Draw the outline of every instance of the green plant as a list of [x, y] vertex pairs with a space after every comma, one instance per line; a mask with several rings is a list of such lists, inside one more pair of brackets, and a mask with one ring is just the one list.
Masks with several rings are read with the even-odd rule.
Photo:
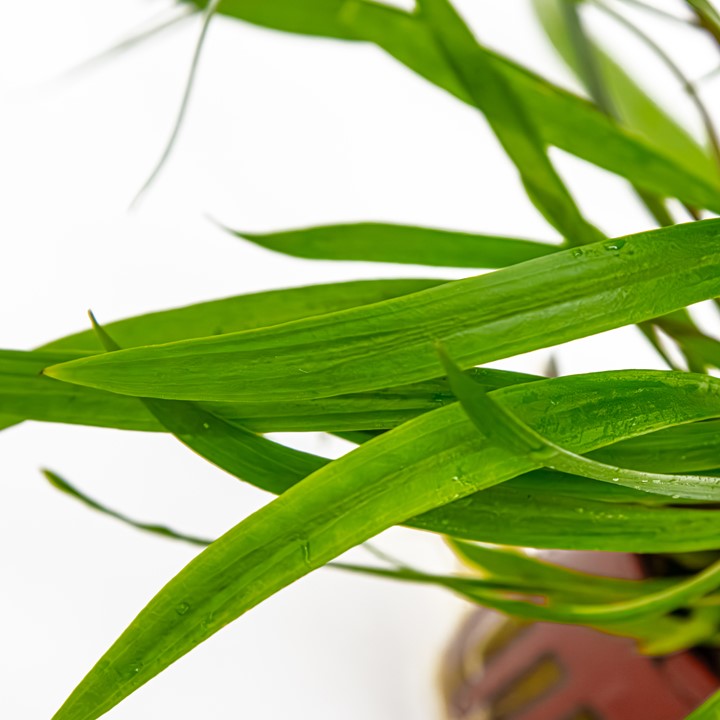
[[[586, 32], [581, 3], [551, 0], [536, 3], [543, 26], [592, 99], [583, 100], [482, 47], [447, 0], [421, 0], [413, 13], [362, 0], [225, 0], [204, 9], [280, 30], [375, 43], [414, 71], [482, 112], [518, 171], [531, 201], [565, 239], [562, 245], [371, 223], [240, 236], [274, 250], [307, 258], [371, 260], [501, 270], [455, 282], [420, 280], [358, 282], [262, 293], [129, 319], [56, 341], [36, 351], [0, 353], [4, 426], [27, 419], [168, 432], [237, 478], [280, 496], [209, 546], [156, 596], [57, 712], [56, 720], [91, 720], [100, 716], [207, 637], [287, 585], [392, 525], [403, 524], [448, 536], [457, 553], [482, 570], [482, 576], [433, 576], [408, 568], [348, 570], [441, 585], [482, 604], [527, 618], [580, 623], [636, 638], [645, 652], [662, 653], [719, 641], [720, 535], [717, 530], [719, 381], [707, 371], [720, 367], [720, 344], [697, 327], [687, 306], [720, 296], [720, 221], [702, 218], [704, 211], [720, 214], [720, 177], [714, 128], [697, 93], [688, 85], [708, 134], [707, 149], [666, 114]], [[636, 322], [672, 368], [668, 371], [628, 371], [548, 378], [474, 367], [486, 363]], [[611, 240], [585, 219], [547, 154], [552, 145], [627, 179], [661, 229]], [[489, 548], [470, 541], [550, 548], [613, 550], [672, 555], [690, 568], [685, 576], [633, 582], [581, 577], [506, 549]], [[261, 435], [276, 430], [335, 432], [359, 447], [334, 462], [285, 447]], [[712, 5], [688, 2], [699, 32], [720, 33]], [[683, 73], [641, 28], [631, 27], [685, 83]], [[679, 201], [696, 221], [676, 226], [670, 199]], [[46, 474], [57, 487], [91, 503], [56, 474]], [[712, 704], [692, 717], [713, 717]], [[144, 525], [144, 529], [175, 535], [172, 530]], [[595, 2], [617, 19], [615, 8]]]

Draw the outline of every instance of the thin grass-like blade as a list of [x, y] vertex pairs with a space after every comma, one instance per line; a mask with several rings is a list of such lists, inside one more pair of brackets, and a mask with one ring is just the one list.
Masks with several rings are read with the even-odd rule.
[[[713, 632], [717, 628], [718, 613], [716, 609], [703, 608], [694, 610], [686, 619], [669, 616], [664, 608], [678, 609], [702, 599], [702, 593], [718, 581], [716, 567], [713, 574], [696, 576], [687, 581], [675, 582], [660, 589], [645, 588], [638, 584], [643, 592], [618, 600], [611, 598], [604, 602], [596, 602], [604, 595], [600, 580], [595, 604], [565, 600], [572, 597], [572, 592], [552, 590], [525, 591], [510, 587], [506, 588], [496, 582], [446, 575], [435, 575], [409, 569], [358, 568], [340, 563], [339, 567], [346, 570], [401, 581], [433, 585], [450, 590], [471, 601], [525, 620], [586, 625], [607, 633], [630, 637], [640, 641], [641, 649], [648, 654], [665, 654], [687, 649]], [[586, 578], [593, 585], [598, 579], [594, 576]], [[544, 604], [537, 603], [540, 597], [544, 598]]]
[[[206, 638], [280, 589], [390, 526], [536, 468], [528, 459], [506, 451], [478, 432], [457, 404], [425, 414], [379, 437], [312, 474], [213, 543], [162, 589], [83, 681], [56, 715], [55, 720], [94, 720]], [[675, 373], [633, 374], [614, 373], [552, 379], [495, 391], [512, 409], [533, 416], [533, 428], [577, 452], [587, 452], [602, 445], [672, 424], [720, 415], [720, 381]], [[653, 609], [659, 611], [694, 596], [711, 581], [704, 577], [699, 583], [667, 597], [653, 598]], [[638, 604], [616, 611], [617, 621], [640, 613]], [[681, 402], [683, 392], [691, 392], [696, 402]], [[610, 407], [615, 422], [607, 423]]]
[[695, 302], [720, 295], [720, 220], [707, 220], [567, 250], [487, 274], [463, 280], [380, 303], [264, 329], [105, 354], [54, 366], [44, 371], [53, 378], [137, 396], [224, 402], [279, 401], [324, 397], [426, 380], [443, 374], [435, 346], [440, 341], [463, 367], [501, 359], [662, 315]]
[[162, 524], [140, 522], [114, 510], [96, 501], [79, 491], [66, 480], [50, 470], [43, 470], [43, 475], [53, 487], [77, 500], [95, 511], [113, 518], [136, 529], [149, 533], [203, 547], [208, 545], [211, 541], [194, 536], [180, 533]]
[[529, 555], [518, 549], [495, 547], [466, 542], [450, 538], [449, 545], [458, 558], [468, 565], [473, 572], [479, 572], [481, 578], [501, 584], [508, 590], [517, 589], [530, 595], [552, 593], [556, 599], [561, 596], [567, 601], [609, 601], [633, 597], [665, 588], [674, 581], [667, 578], [654, 578], [640, 581], [606, 577], [563, 567]]
[[366, 222], [362, 223], [324, 226], [261, 234], [233, 231], [237, 236], [251, 241], [267, 249], [301, 258], [382, 262], [469, 268], [500, 268], [556, 252], [560, 248], [552, 245], [521, 239], [473, 234], [421, 227]]
[[529, 197], [550, 223], [559, 230], [571, 245], [583, 245], [602, 240], [602, 234], [583, 217], [566, 187], [549, 160], [544, 142], [523, 100], [479, 45], [470, 31], [448, 0], [419, 0], [418, 6], [421, 18], [425, 20], [431, 29], [436, 43], [475, 106], [482, 111], [498, 139], [517, 168]]
[[[667, 587], [673, 581], [668, 579], [636, 581], [619, 580], [575, 572], [527, 557], [510, 550], [484, 547], [452, 540], [452, 545], [458, 554], [477, 564], [479, 555], [481, 570], [486, 573], [489, 566], [502, 572], [494, 572], [486, 579], [429, 575], [401, 567], [397, 570], [386, 570], [339, 562], [331, 562], [325, 567], [378, 577], [435, 584], [457, 593], [474, 602], [493, 605], [493, 598], [501, 603], [507, 593], [528, 595], [534, 597], [543, 596], [555, 602], [586, 602], [590, 600], [608, 602], [635, 597]], [[120, 513], [87, 496], [55, 473], [45, 470], [43, 474], [53, 486], [92, 509], [143, 532], [204, 547], [210, 545], [212, 541], [182, 533], [164, 525], [141, 522]], [[659, 633], [665, 638], [679, 631], [675, 620], [663, 619], [659, 628], [655, 619], [650, 630], [635, 624], [623, 628], [623, 633], [640, 640], [651, 639]], [[508, 574], [510, 570], [520, 571]]]

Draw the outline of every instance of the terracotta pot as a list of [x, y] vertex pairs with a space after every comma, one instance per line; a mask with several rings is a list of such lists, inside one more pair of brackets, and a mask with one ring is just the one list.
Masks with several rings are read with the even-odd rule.
[[[582, 627], [544, 623], [532, 623], [509, 619], [492, 611], [481, 609], [472, 613], [461, 626], [448, 651], [443, 669], [442, 682], [448, 718], [452, 720], [682, 720], [720, 686], [720, 678], [707, 659], [694, 652], [684, 652], [664, 657], [647, 657], [636, 652], [633, 641], [608, 635]], [[613, 553], [553, 553], [546, 555], [550, 560], [582, 570], [619, 577], [637, 578], [645, 575], [639, 557]]]

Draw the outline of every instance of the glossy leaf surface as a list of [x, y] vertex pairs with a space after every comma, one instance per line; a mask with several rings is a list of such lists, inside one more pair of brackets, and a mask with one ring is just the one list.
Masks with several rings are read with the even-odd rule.
[[[533, 463], [490, 442], [467, 420], [461, 407], [456, 404], [421, 416], [369, 442], [317, 471], [213, 543], [161, 590], [80, 685], [56, 716], [56, 720], [93, 720], [197, 644], [252, 607], [290, 583], [388, 527], [533, 469]], [[720, 415], [720, 381], [689, 375], [665, 373], [614, 373], [553, 379], [494, 391], [499, 400], [523, 415], [535, 429], [578, 452], [585, 452], [614, 441], [676, 423]], [[638, 609], [634, 606], [618, 614], [625, 619]], [[683, 393], [691, 393], [694, 403], [682, 402]]]
[[720, 294], [720, 221], [710, 220], [645, 233], [568, 250], [484, 275], [454, 282], [384, 302], [265, 329], [89, 357], [45, 369], [50, 377], [125, 394], [202, 401], [265, 401], [325, 397], [429, 379], [443, 374], [434, 346], [440, 341], [463, 367], [504, 358], [644, 320]]

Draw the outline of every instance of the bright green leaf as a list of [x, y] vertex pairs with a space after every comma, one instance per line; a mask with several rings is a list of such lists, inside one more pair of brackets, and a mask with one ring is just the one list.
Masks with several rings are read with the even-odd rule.
[[265, 248], [297, 257], [312, 259], [350, 260], [414, 264], [433, 266], [476, 268], [500, 268], [556, 252], [560, 248], [552, 245], [520, 239], [481, 235], [427, 228], [375, 223], [359, 223], [316, 227], [262, 234], [233, 231], [237, 236], [251, 241]]
[[104, 354], [54, 366], [44, 371], [51, 377], [124, 394], [202, 401], [280, 401], [324, 397], [385, 387], [391, 384], [416, 382], [439, 376], [442, 371], [434, 346], [439, 341], [465, 367], [512, 356], [655, 317], [720, 294], [720, 221], [710, 220], [659, 230], [560, 252], [481, 276], [458, 281], [388, 301], [264, 329]]

